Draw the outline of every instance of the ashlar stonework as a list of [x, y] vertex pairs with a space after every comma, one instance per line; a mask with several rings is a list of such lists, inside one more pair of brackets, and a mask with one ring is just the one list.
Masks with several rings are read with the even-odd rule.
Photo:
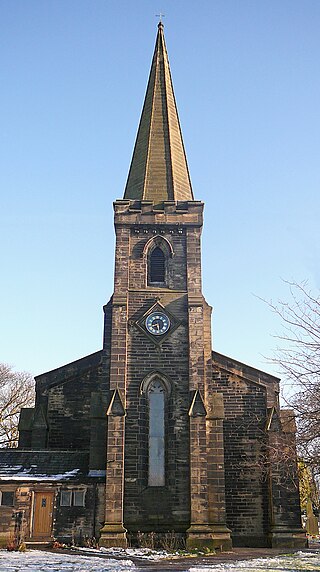
[[[173, 90], [162, 26], [160, 22], [146, 96], [124, 197], [114, 202], [114, 219], [116, 236], [114, 294], [104, 308], [104, 342], [101, 351], [36, 377], [36, 408], [21, 410], [19, 449], [0, 451], [0, 537], [3, 544], [18, 536], [30, 543], [52, 541], [79, 542], [96, 537], [102, 546], [126, 546], [137, 541], [141, 533], [156, 533], [158, 538], [169, 532], [189, 548], [204, 547], [226, 550], [233, 545], [302, 547], [307, 543], [301, 525], [295, 453], [295, 428], [292, 413], [279, 408], [279, 379], [212, 351], [211, 328], [211, 308], [203, 298], [201, 276], [201, 237], [204, 203], [194, 199]], [[286, 452], [286, 462], [274, 462], [274, 450]]]

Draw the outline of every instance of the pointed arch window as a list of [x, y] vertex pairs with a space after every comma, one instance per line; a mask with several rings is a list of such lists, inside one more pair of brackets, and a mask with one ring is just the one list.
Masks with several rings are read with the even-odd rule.
[[149, 446], [148, 483], [149, 486], [165, 486], [165, 402], [166, 394], [164, 386], [159, 378], [154, 378], [150, 383], [147, 391], [149, 411]]
[[143, 256], [145, 257], [147, 274], [147, 285], [150, 286], [171, 287], [169, 283], [172, 283], [172, 266], [170, 260], [174, 255], [173, 247], [170, 241], [165, 237], [159, 235], [151, 238], [145, 244], [143, 251]]
[[150, 254], [149, 265], [149, 283], [165, 283], [165, 274], [166, 258], [164, 253], [162, 249], [157, 245]]

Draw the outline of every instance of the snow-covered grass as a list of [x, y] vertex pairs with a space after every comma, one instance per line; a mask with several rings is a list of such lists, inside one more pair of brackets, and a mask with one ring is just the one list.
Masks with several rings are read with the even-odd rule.
[[[129, 549], [124, 551], [102, 551], [87, 549], [84, 554], [78, 553], [58, 553], [30, 550], [24, 553], [0, 551], [0, 572], [141, 572], [139, 565], [133, 562], [131, 558], [138, 559], [143, 558], [152, 560], [153, 564], [143, 566], [143, 571], [147, 572], [154, 568], [155, 551]], [[320, 551], [315, 552], [301, 552], [291, 555], [286, 555], [270, 558], [260, 558], [243, 561], [233, 561], [222, 563], [215, 563], [214, 557], [200, 559], [195, 566], [190, 562], [185, 562], [184, 566], [179, 565], [179, 572], [238, 572], [281, 572], [297, 572], [303, 570], [313, 572], [320, 570]], [[174, 563], [166, 564], [160, 559], [155, 569], [175, 571]]]
[[79, 548], [75, 547], [73, 550], [87, 554], [94, 553], [101, 555], [102, 554], [111, 558], [126, 559], [134, 558], [139, 559], [154, 561], [162, 560], [163, 559], [171, 558], [175, 555], [173, 553], [169, 553], [163, 550], [154, 550], [147, 548], [106, 548], [102, 547], [98, 549], [86, 548]]
[[297, 572], [302, 570], [315, 572], [316, 570], [320, 570], [320, 552], [316, 553], [297, 552], [297, 553], [289, 555], [283, 555], [271, 558], [258, 558], [251, 560], [241, 561], [237, 561], [219, 564], [212, 564], [193, 566], [189, 568], [189, 572], [207, 572], [212, 569], [215, 572], [223, 572], [227, 571], [234, 572], [242, 572], [246, 571], [253, 572], [260, 572], [264, 571], [273, 572]]
[[0, 551], [0, 572], [85, 572], [131, 572], [135, 567], [134, 563], [130, 560], [120, 560], [109, 558], [86, 557], [79, 554], [59, 554], [42, 551], [31, 550], [24, 553], [14, 552]]

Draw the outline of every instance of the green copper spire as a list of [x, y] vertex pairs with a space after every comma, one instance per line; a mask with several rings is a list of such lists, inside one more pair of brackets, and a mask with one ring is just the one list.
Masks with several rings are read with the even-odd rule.
[[125, 199], [149, 200], [156, 204], [166, 201], [193, 201], [192, 189], [175, 100], [163, 31], [163, 25], [161, 21], [158, 25], [158, 32], [145, 99], [124, 196]]

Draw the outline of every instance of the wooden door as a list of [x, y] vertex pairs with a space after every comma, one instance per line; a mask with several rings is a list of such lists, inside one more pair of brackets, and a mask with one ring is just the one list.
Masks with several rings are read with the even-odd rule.
[[38, 539], [43, 539], [51, 537], [52, 526], [53, 506], [53, 492], [43, 491], [45, 492], [35, 492], [34, 501], [34, 511], [33, 534], [33, 538]]

